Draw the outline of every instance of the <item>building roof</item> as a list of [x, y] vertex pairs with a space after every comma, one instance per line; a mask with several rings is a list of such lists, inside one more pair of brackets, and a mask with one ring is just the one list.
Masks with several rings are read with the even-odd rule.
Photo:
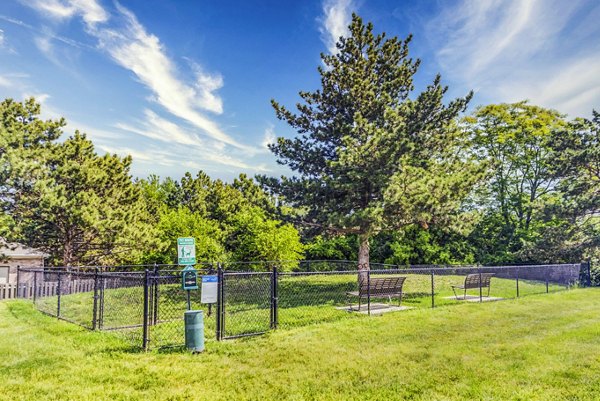
[[41, 251], [16, 242], [7, 242], [4, 238], [0, 238], [0, 256], [4, 256], [10, 258], [45, 258], [50, 256], [50, 255]]

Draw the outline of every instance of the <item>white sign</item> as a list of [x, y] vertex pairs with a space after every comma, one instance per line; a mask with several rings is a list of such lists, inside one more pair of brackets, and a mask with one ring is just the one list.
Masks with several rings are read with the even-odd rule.
[[214, 275], [202, 275], [201, 296], [201, 303], [217, 303], [218, 281], [218, 276]]
[[196, 264], [195, 245], [195, 239], [191, 237], [181, 237], [177, 239], [178, 259], [178, 265], [192, 265]]

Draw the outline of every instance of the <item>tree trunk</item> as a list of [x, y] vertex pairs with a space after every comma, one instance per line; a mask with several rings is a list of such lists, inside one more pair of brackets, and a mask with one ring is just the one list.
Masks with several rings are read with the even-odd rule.
[[369, 234], [360, 234], [358, 239], [359, 239], [358, 263], [358, 270], [370, 270], [369, 263], [369, 253], [370, 249], [369, 240]]

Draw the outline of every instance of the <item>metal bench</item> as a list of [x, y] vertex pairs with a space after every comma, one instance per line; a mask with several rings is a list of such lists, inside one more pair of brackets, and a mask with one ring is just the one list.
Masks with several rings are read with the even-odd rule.
[[466, 299], [466, 294], [468, 289], [472, 289], [487, 288], [487, 295], [489, 298], [490, 290], [490, 285], [491, 279], [496, 273], [474, 273], [472, 274], [468, 274], [465, 278], [464, 285], [453, 285], [452, 288], [455, 296], [457, 300], [459, 299], [456, 290], [464, 290], [463, 299]]
[[[398, 305], [401, 306], [403, 284], [406, 278], [399, 276], [398, 277], [366, 278], [361, 278], [359, 285], [358, 291], [346, 292], [347, 298], [354, 297], [358, 297], [358, 311], [360, 311], [361, 305], [361, 300], [364, 298], [388, 298], [390, 303], [392, 301], [392, 297], [397, 296], [399, 301]], [[350, 302], [348, 302], [350, 306], [350, 310], [353, 310]]]

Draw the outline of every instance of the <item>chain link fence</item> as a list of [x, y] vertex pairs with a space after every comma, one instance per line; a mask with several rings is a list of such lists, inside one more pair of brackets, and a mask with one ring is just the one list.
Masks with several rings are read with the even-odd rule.
[[186, 291], [182, 289], [182, 270], [176, 265], [18, 269], [18, 297], [32, 299], [37, 309], [45, 313], [90, 329], [110, 331], [126, 338], [135, 346], [145, 349], [184, 346], [184, 312], [190, 307], [204, 312], [205, 339], [218, 340], [257, 335], [279, 328], [286, 329], [327, 322], [420, 308], [442, 307], [472, 302], [479, 303], [509, 299], [564, 290], [576, 286], [592, 285], [590, 262], [573, 264], [502, 266], [407, 266], [371, 264], [369, 270], [352, 261], [304, 261], [300, 262], [262, 262], [196, 265], [200, 283], [204, 275], [218, 275], [218, 298], [215, 304], [202, 304], [200, 290]]

